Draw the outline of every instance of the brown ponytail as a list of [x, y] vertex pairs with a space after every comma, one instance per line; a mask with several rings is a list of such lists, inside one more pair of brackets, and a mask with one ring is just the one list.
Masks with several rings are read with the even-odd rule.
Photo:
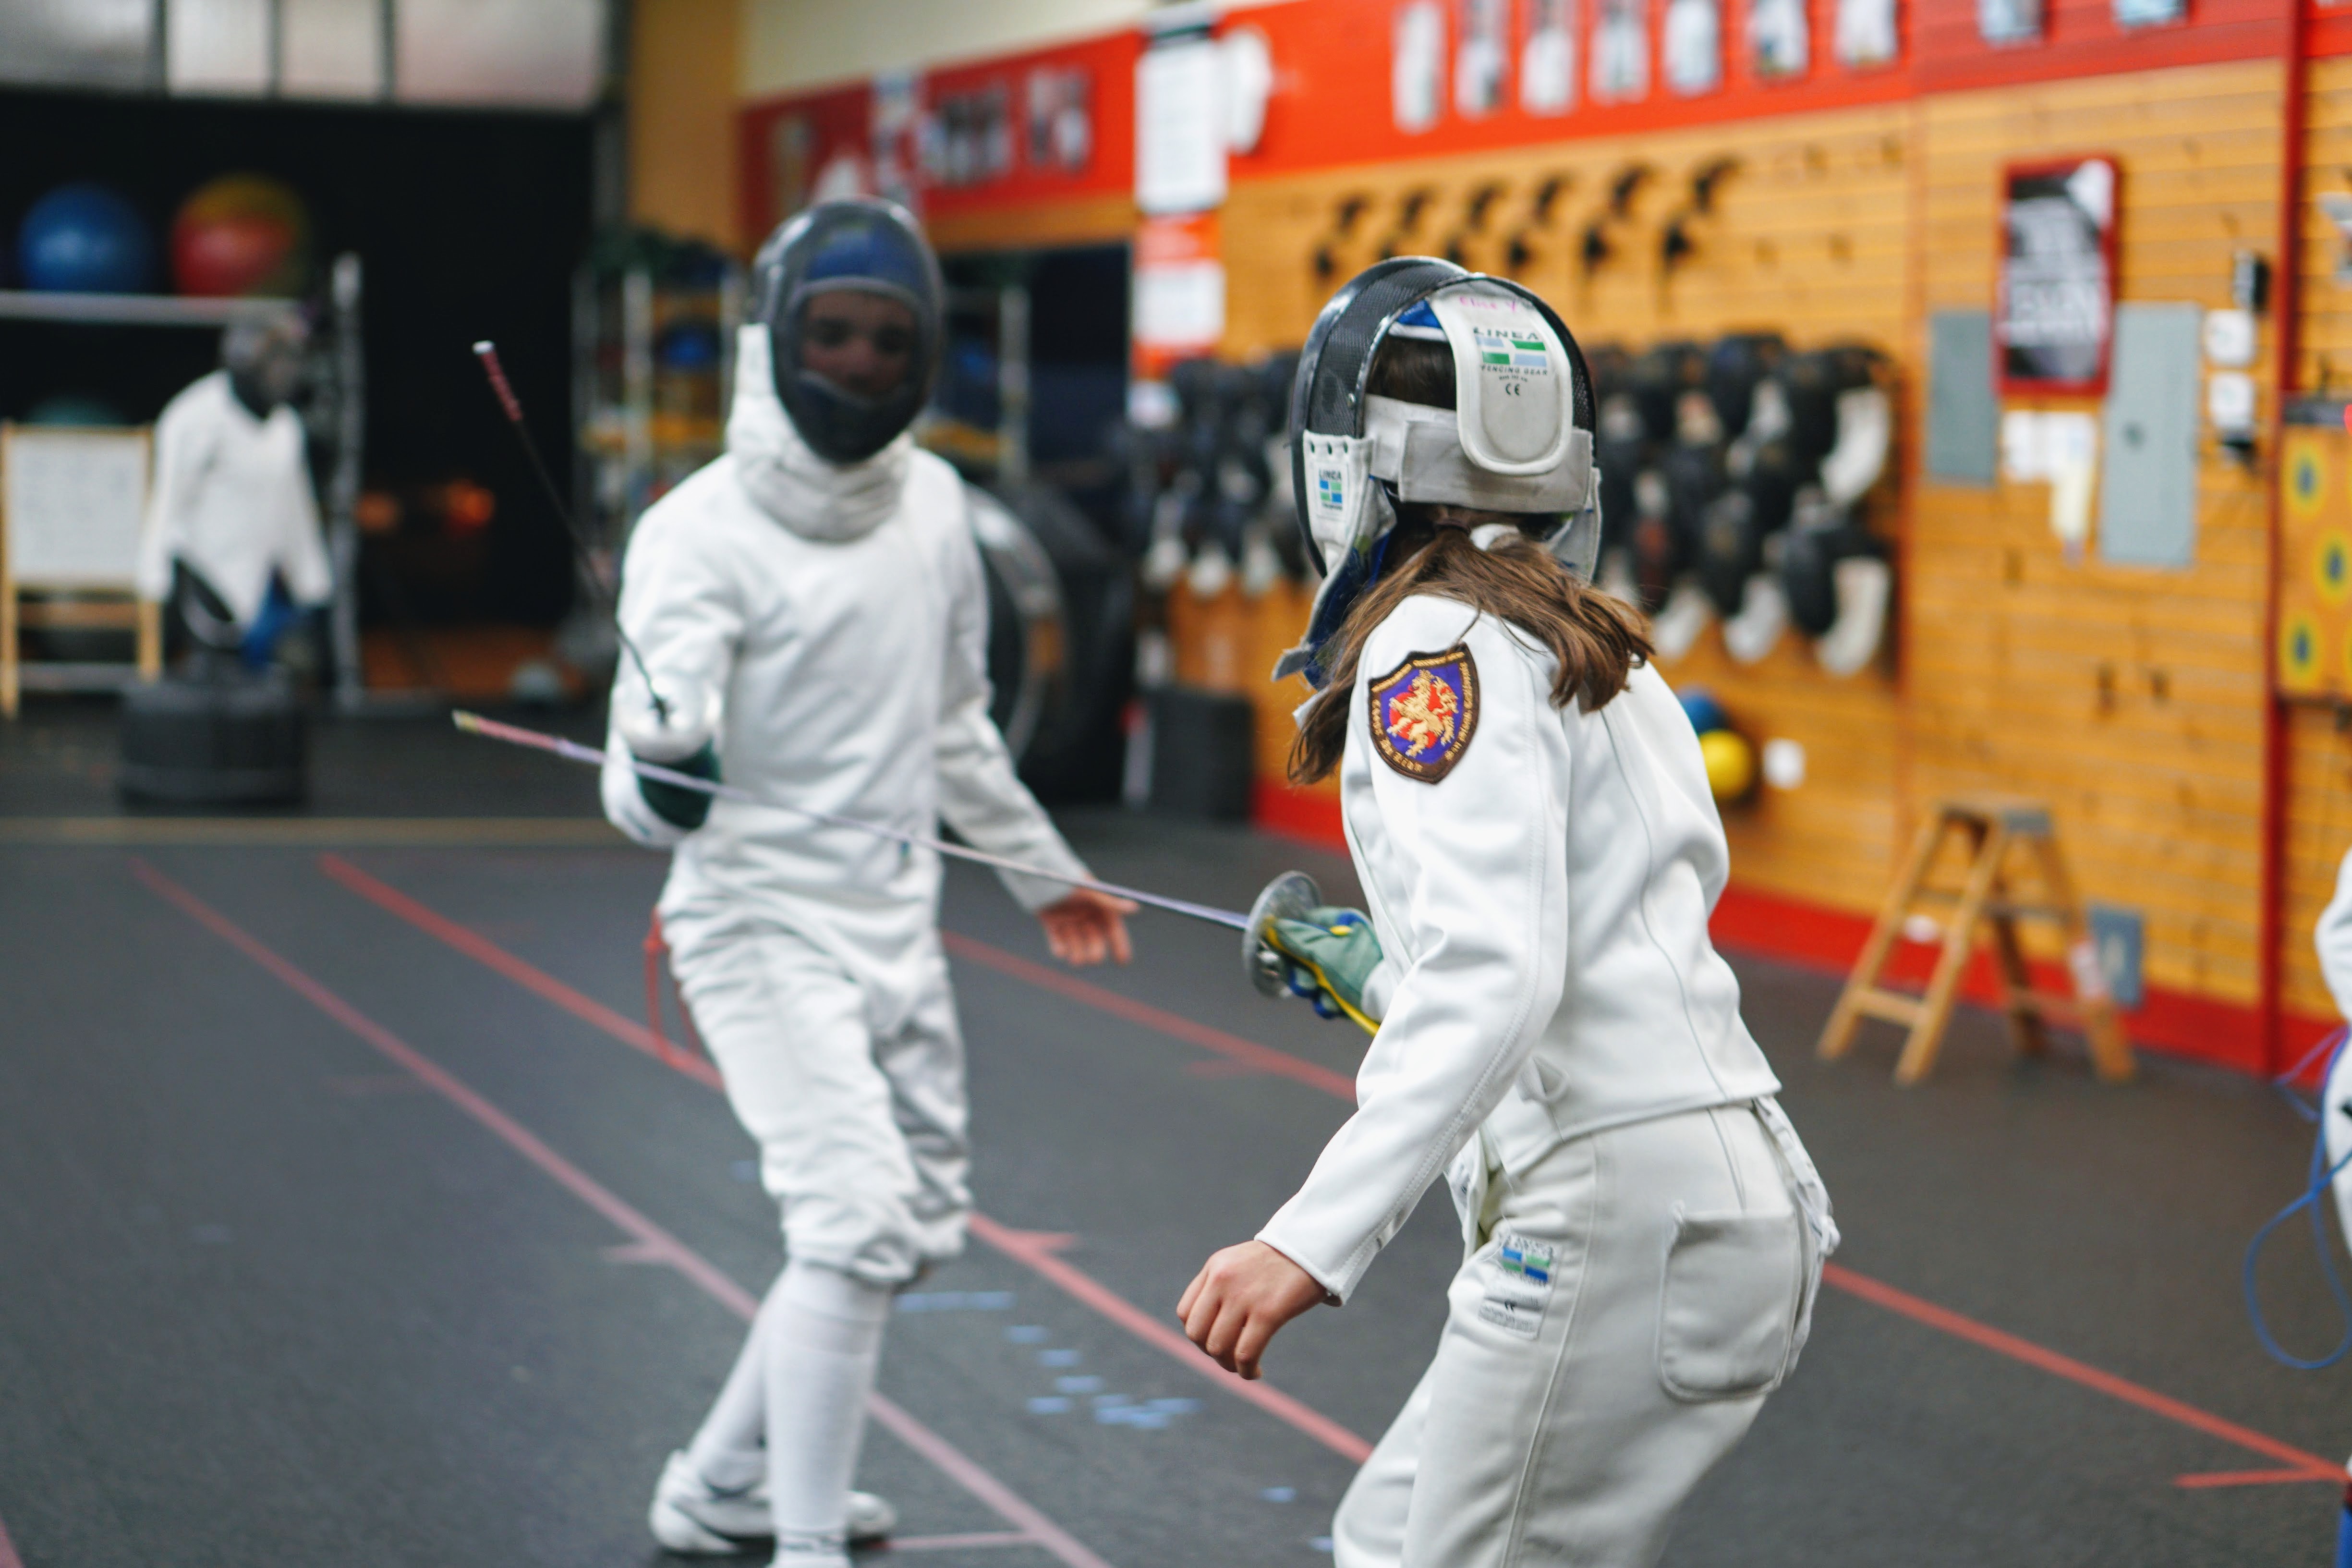
[[1289, 760], [1289, 778], [1299, 785], [1314, 783], [1331, 773], [1342, 757], [1361, 650], [1367, 638], [1408, 595], [1425, 595], [1446, 598], [1506, 621], [1543, 644], [1558, 662], [1549, 699], [1559, 708], [1578, 700], [1587, 712], [1599, 710], [1623, 689], [1634, 663], [1651, 658], [1653, 650], [1637, 612], [1573, 577], [1549, 552], [1524, 537], [1481, 551], [1460, 526], [1432, 527], [1420, 508], [1408, 507], [1389, 546], [1391, 557], [1406, 556], [1360, 599], [1331, 640], [1323, 662], [1330, 677], [1295, 739]]

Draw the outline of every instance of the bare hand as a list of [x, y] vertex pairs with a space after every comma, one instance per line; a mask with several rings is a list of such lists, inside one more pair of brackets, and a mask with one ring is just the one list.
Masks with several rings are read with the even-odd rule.
[[1253, 1380], [1261, 1377], [1260, 1358], [1276, 1332], [1287, 1322], [1328, 1299], [1323, 1286], [1290, 1258], [1262, 1241], [1254, 1240], [1213, 1253], [1186, 1289], [1176, 1307], [1189, 1338], [1226, 1370]]
[[1076, 967], [1100, 963], [1107, 955], [1121, 964], [1130, 962], [1131, 947], [1125, 925], [1125, 917], [1137, 911], [1139, 906], [1130, 901], [1087, 889], [1076, 889], [1062, 899], [1037, 911], [1053, 956]]

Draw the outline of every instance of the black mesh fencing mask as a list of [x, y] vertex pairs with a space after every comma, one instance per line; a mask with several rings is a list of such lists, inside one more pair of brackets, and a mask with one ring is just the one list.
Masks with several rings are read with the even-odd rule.
[[820, 202], [779, 227], [763, 245], [754, 264], [754, 319], [769, 328], [775, 391], [804, 443], [825, 460], [845, 466], [875, 456], [910, 426], [928, 400], [940, 359], [944, 325], [944, 291], [937, 258], [905, 209], [876, 197]]

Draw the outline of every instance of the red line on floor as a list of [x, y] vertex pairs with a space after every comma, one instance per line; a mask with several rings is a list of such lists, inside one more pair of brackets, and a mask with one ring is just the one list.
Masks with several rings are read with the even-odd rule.
[[679, 1053], [663, 1050], [661, 1042], [646, 1026], [560, 983], [469, 929], [421, 904], [331, 852], [318, 857], [319, 867], [325, 874], [348, 889], [566, 1011], [708, 1085], [719, 1088], [719, 1073], [711, 1063], [690, 1056], [673, 1062]]
[[[1964, 1316], [1841, 1266], [1828, 1264], [1823, 1282], [1876, 1305], [2185, 1426], [2295, 1467], [2303, 1478], [2341, 1479], [2344, 1468], [2314, 1454]], [[946, 933], [950, 952], [1134, 1021], [1160, 1028], [1156, 1018], [1175, 1016], [1062, 974], [968, 937]], [[1292, 1064], [1288, 1076], [1314, 1083], [1353, 1104], [1353, 1082], [1270, 1047], [1250, 1045], [1252, 1066], [1264, 1057], [1278, 1058]], [[1184, 1027], [1164, 1031], [1197, 1044], [1199, 1035], [1220, 1033], [1178, 1018]], [[1309, 1072], [1337, 1082], [1318, 1082]]]
[[1213, 1052], [1253, 1071], [1288, 1078], [1354, 1103], [1356, 1091], [1353, 1077], [1200, 1023], [953, 931], [942, 931], [943, 944], [952, 954]]
[[4, 1523], [0, 1523], [0, 1568], [23, 1568], [22, 1563], [6, 1531]]
[[[144, 861], [133, 857], [131, 870], [152, 891], [240, 952], [326, 1015], [414, 1075], [632, 1237], [649, 1256], [657, 1256], [744, 1322], [752, 1321], [758, 1303], [750, 1292], [697, 1253], [573, 1165], [478, 1092], [343, 1000], [341, 996]], [[898, 1405], [877, 1393], [868, 1405], [873, 1417], [1068, 1568], [1108, 1568], [1106, 1563], [1002, 1482]]]
[[2308, 1471], [2340, 1479], [2343, 1468], [2314, 1454], [1960, 1314], [1832, 1263], [1824, 1267], [1824, 1282], [1919, 1322], [2209, 1435]]
[[[1138, 1337], [1176, 1357], [1187, 1367], [1358, 1464], [1370, 1455], [1370, 1444], [1337, 1422], [1261, 1381], [1248, 1381], [1223, 1371], [1177, 1331], [1055, 1254], [1055, 1237], [1013, 1229], [975, 1212], [971, 1220], [971, 1234]], [[532, 965], [333, 856], [321, 855], [320, 868], [346, 887], [583, 1019], [667, 1064], [717, 1088], [716, 1077], [690, 1071], [690, 1067], [708, 1067], [700, 1058], [658, 1053], [650, 1033]], [[1252, 1051], [1276, 1056], [1265, 1047], [1252, 1046]], [[980, 948], [965, 938], [950, 940]], [[1003, 953], [1013, 964], [1027, 962]]]
[[2247, 1470], [2190, 1473], [2175, 1477], [2175, 1487], [2192, 1489], [2321, 1482], [2341, 1482], [2347, 1479], [2343, 1470], [2335, 1468], [2324, 1474], [2298, 1467], [2291, 1469]]

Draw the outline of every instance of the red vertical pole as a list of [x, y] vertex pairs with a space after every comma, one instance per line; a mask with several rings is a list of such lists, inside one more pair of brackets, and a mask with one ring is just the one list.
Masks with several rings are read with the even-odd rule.
[[2265, 584], [2263, 722], [2264, 772], [2262, 835], [2259, 986], [2263, 1056], [2266, 1071], [2273, 1075], [2284, 1068], [2283, 975], [2289, 774], [2287, 714], [2277, 694], [2278, 602], [2275, 567], [2282, 530], [2282, 499], [2275, 455], [2284, 434], [2284, 405], [2298, 389], [2301, 241], [2307, 91], [2307, 12], [2310, 0], [2286, 0], [2285, 36], [2283, 50], [2282, 164], [2277, 252], [2273, 284], [2274, 363], [2271, 492], [2267, 511], [2269, 574]]

